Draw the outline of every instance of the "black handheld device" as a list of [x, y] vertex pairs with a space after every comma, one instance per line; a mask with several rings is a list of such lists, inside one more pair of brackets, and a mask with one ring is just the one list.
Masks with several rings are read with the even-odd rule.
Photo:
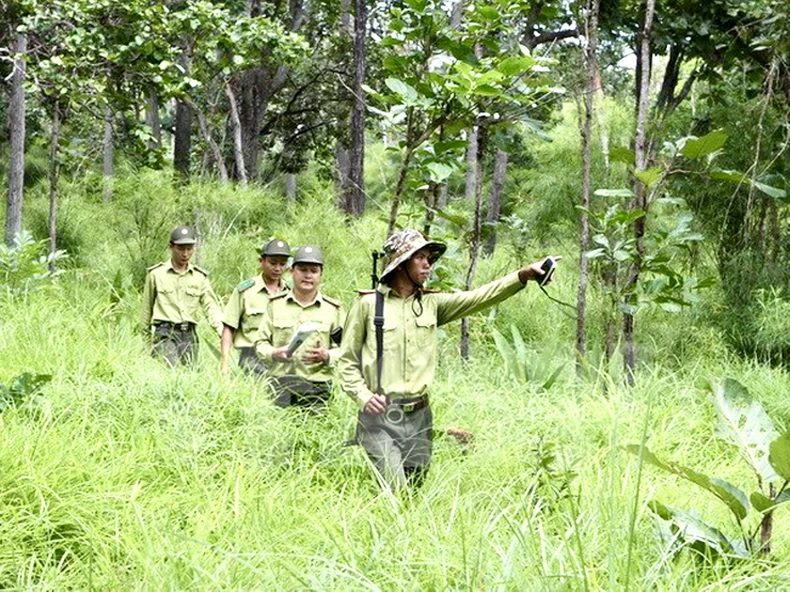
[[542, 287], [546, 285], [550, 282], [556, 267], [556, 260], [552, 257], [547, 257], [541, 265], [542, 275], [538, 280], [538, 284]]

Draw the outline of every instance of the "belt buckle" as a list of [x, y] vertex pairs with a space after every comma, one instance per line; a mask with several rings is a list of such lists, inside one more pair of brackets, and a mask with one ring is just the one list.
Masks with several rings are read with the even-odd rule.
[[404, 413], [412, 413], [416, 408], [418, 403], [416, 402], [411, 402], [413, 403], [402, 404], [401, 407]]
[[183, 332], [185, 332], [189, 330], [189, 323], [187, 322], [183, 322], [176, 326]]
[[392, 404], [389, 404], [384, 414], [386, 420], [392, 424], [397, 425], [403, 422], [405, 417], [405, 413], [401, 406]]

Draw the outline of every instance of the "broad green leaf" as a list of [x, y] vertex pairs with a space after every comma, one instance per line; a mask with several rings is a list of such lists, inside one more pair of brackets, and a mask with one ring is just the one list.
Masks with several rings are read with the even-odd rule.
[[388, 88], [403, 98], [407, 102], [412, 102], [416, 100], [418, 96], [417, 92], [413, 87], [398, 79], [392, 78], [388, 78], [384, 81]]
[[769, 446], [769, 461], [771, 465], [780, 477], [786, 481], [790, 481], [790, 431], [787, 431], [778, 438], [774, 439]]
[[682, 145], [680, 149], [681, 154], [687, 158], [694, 160], [702, 158], [711, 154], [722, 147], [726, 142], [728, 135], [724, 130], [715, 130], [700, 138], [691, 136], [681, 140]]
[[639, 457], [640, 453], [645, 461], [661, 469], [679, 476], [695, 484], [712, 493], [726, 504], [733, 513], [739, 520], [743, 520], [748, 513], [749, 503], [745, 494], [734, 486], [720, 479], [714, 479], [671, 461], [664, 462], [659, 459], [648, 448], [637, 445], [628, 445], [623, 448]]
[[755, 188], [769, 196], [775, 199], [784, 199], [788, 196], [785, 190], [773, 187], [760, 182], [754, 181], [752, 184]]
[[769, 461], [769, 444], [779, 436], [772, 422], [759, 402], [755, 401], [744, 386], [734, 379], [726, 378], [725, 380], [712, 385], [712, 393], [719, 420], [718, 428], [720, 437], [738, 447], [741, 453], [754, 469], [763, 481], [768, 482], [778, 479], [778, 475]]
[[453, 172], [454, 168], [446, 164], [433, 162], [435, 163], [429, 163], [426, 168], [427, 168], [430, 174], [430, 179], [435, 183], [441, 183], [447, 179]]
[[528, 72], [535, 64], [536, 60], [530, 56], [522, 56], [520, 57], [509, 57], [500, 62], [496, 67], [498, 71], [507, 76], [513, 76]]
[[632, 167], [635, 166], [635, 155], [634, 151], [624, 147], [615, 147], [609, 151], [609, 160], [615, 162], [620, 162]]
[[742, 172], [731, 170], [714, 170], [709, 174], [712, 179], [729, 181], [736, 183], [748, 183], [748, 177]]
[[642, 171], [638, 171], [634, 172], [634, 176], [640, 180], [646, 187], [651, 187], [661, 180], [663, 171], [663, 168], [659, 167], [655, 167], [650, 169]]
[[769, 511], [781, 505], [790, 501], [790, 491], [784, 490], [774, 499], [769, 498], [760, 492], [754, 492], [749, 496], [753, 507], [759, 512], [764, 513]]
[[723, 555], [734, 555], [740, 557], [748, 557], [748, 552], [740, 542], [727, 536], [718, 529], [704, 521], [697, 515], [665, 506], [659, 502], [652, 500], [647, 505], [659, 518], [672, 524], [673, 534], [687, 546], [706, 556], [711, 552]]
[[603, 197], [632, 198], [634, 197], [633, 191], [629, 189], [599, 189], [594, 192], [594, 196]]

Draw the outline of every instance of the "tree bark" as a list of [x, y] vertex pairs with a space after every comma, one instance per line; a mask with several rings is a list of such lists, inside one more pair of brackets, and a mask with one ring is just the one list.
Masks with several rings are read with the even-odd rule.
[[582, 142], [582, 183], [580, 227], [580, 269], [576, 308], [577, 321], [576, 334], [576, 375], [582, 375], [584, 368], [584, 363], [587, 353], [586, 326], [587, 289], [589, 277], [589, 261], [586, 254], [589, 250], [590, 236], [589, 212], [591, 200], [592, 123], [595, 115], [594, 100], [597, 83], [597, 37], [600, 0], [588, 0], [587, 5], [585, 62], [586, 62], [586, 77], [584, 122], [581, 130]]
[[[57, 249], [57, 227], [56, 222], [57, 216], [58, 186], [60, 170], [59, 151], [59, 143], [61, 122], [60, 100], [56, 98], [53, 102], [53, 107], [50, 135], [49, 189], [49, 210], [48, 214], [49, 254], [51, 255], [55, 253]], [[49, 270], [52, 274], [55, 270], [54, 258], [49, 262]]]
[[348, 182], [349, 169], [350, 165], [348, 148], [338, 139], [335, 146], [335, 154], [336, 186], [340, 199], [339, 207], [348, 213], [347, 206], [345, 202], [345, 189]]
[[[470, 290], [473, 283], [482, 242], [482, 163], [487, 141], [487, 127], [483, 124], [478, 124], [477, 129], [478, 143], [477, 141], [478, 157], [476, 163], [476, 183], [475, 206], [472, 232], [470, 240], [470, 259], [465, 282], [465, 289]], [[460, 354], [463, 360], [468, 360], [470, 340], [468, 317], [463, 317], [461, 324]]]
[[25, 148], [26, 130], [26, 99], [24, 85], [26, 73], [27, 34], [18, 32], [15, 39], [13, 65], [13, 72], [11, 80], [11, 93], [9, 105], [10, 154], [9, 173], [5, 227], [5, 243], [10, 246], [14, 244], [14, 239], [22, 231], [22, 210], [24, 187]]
[[222, 183], [228, 182], [229, 178], [228, 172], [224, 160], [222, 152], [219, 146], [213, 137], [204, 113], [201, 110], [191, 99], [184, 97], [185, 105], [197, 118], [201, 134], [207, 143], [212, 154], [217, 167], [219, 178]]
[[113, 121], [114, 115], [111, 106], [107, 105], [105, 108], [104, 127], [102, 180], [103, 182], [103, 200], [106, 204], [112, 201], [113, 193], [114, 163], [114, 138]]
[[181, 182], [188, 182], [190, 174], [191, 136], [192, 114], [191, 110], [184, 102], [177, 100], [176, 105], [175, 130], [174, 137], [174, 158], [173, 162], [175, 171], [178, 177]]
[[509, 153], [501, 149], [497, 149], [495, 156], [494, 169], [492, 180], [492, 187], [486, 219], [488, 227], [488, 235], [484, 251], [486, 256], [492, 256], [495, 250], [497, 240], [496, 227], [501, 214], [501, 206], [503, 190], [506, 177]]
[[477, 165], [478, 157], [478, 126], [472, 126], [468, 131], [468, 144], [466, 154], [465, 192], [464, 196], [467, 202], [471, 202], [476, 197], [477, 179], [478, 169]]
[[[651, 33], [656, 0], [647, 0], [643, 28], [640, 34], [638, 68], [640, 73], [635, 140], [636, 171], [644, 171], [647, 166], [647, 124], [649, 104], [649, 89], [651, 70]], [[636, 357], [634, 341], [634, 312], [629, 308], [640, 273], [640, 260], [644, 248], [642, 240], [645, 230], [645, 217], [643, 216], [634, 222], [634, 234], [637, 241], [637, 260], [632, 264], [627, 286], [624, 293], [623, 336], [624, 369], [627, 383], [631, 386], [635, 380]], [[646, 189], [642, 181], [635, 179], [635, 196], [630, 209], [647, 211]]]
[[292, 203], [296, 201], [297, 197], [297, 185], [296, 174], [292, 172], [286, 172], [284, 176], [285, 192], [286, 198], [288, 202]]
[[162, 146], [161, 127], [161, 122], [159, 108], [159, 100], [155, 90], [149, 91], [148, 101], [146, 107], [146, 123], [150, 129], [151, 139], [148, 144], [149, 149], [154, 150], [161, 150]]
[[355, 28], [353, 49], [354, 57], [354, 78], [352, 88], [354, 99], [351, 117], [351, 144], [349, 152], [349, 173], [344, 200], [347, 212], [356, 217], [361, 216], [364, 211], [366, 198], [364, 186], [365, 110], [365, 97], [363, 88], [366, 66], [365, 40], [367, 19], [367, 9], [366, 0], [355, 0], [355, 16], [354, 20]]
[[230, 116], [233, 130], [234, 148], [234, 154], [236, 170], [236, 174], [242, 186], [246, 186], [248, 180], [243, 151], [241, 122], [239, 116], [236, 99], [230, 84], [225, 87], [226, 94], [229, 100], [230, 108]]

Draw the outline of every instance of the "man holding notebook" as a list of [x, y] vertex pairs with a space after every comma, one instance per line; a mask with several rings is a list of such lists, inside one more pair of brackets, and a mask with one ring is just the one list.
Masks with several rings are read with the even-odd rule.
[[319, 289], [323, 271], [324, 259], [319, 247], [307, 245], [297, 249], [292, 262], [292, 290], [273, 296], [270, 300], [255, 341], [257, 355], [266, 363], [275, 388], [275, 404], [282, 407], [295, 405], [314, 408], [324, 406], [330, 395], [333, 368], [338, 357], [344, 317], [341, 303], [322, 294]]

